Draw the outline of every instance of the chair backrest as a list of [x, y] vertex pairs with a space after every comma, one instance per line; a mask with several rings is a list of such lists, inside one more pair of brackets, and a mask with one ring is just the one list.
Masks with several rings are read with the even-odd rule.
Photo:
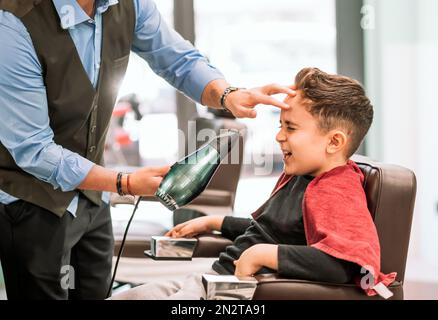
[[[203, 129], [213, 129], [218, 135], [221, 129], [234, 129], [239, 131], [241, 135], [239, 140], [238, 149], [238, 163], [224, 163], [219, 166], [218, 170], [210, 182], [206, 190], [207, 191], [211, 191], [226, 192], [228, 196], [219, 197], [215, 200], [222, 198], [228, 203], [221, 203], [221, 201], [215, 201], [216, 205], [234, 207], [235, 197], [242, 167], [245, 141], [246, 125], [237, 121], [233, 118], [216, 115], [213, 119], [199, 117], [195, 119], [197, 132]], [[204, 142], [197, 142], [197, 148]], [[195, 200], [194, 203], [198, 204], [200, 202]]]
[[404, 279], [411, 229], [416, 193], [416, 178], [414, 173], [410, 170], [399, 166], [380, 163], [361, 156], [354, 156], [352, 160], [356, 162], [361, 169], [365, 176], [365, 182], [364, 186], [368, 203], [368, 207], [373, 217], [376, 226], [380, 241], [381, 251], [381, 268], [382, 272], [387, 273], [397, 271], [397, 280], [402, 282]]

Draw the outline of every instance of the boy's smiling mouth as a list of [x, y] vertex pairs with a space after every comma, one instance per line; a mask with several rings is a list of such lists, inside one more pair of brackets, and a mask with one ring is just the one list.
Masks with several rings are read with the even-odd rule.
[[286, 150], [282, 150], [283, 156], [283, 160], [285, 160], [285, 161], [289, 159], [291, 156], [292, 158], [292, 154], [291, 152]]

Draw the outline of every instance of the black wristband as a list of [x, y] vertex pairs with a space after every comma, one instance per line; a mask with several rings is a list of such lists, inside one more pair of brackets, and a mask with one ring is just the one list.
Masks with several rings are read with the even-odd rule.
[[121, 196], [125, 196], [125, 193], [123, 192], [122, 185], [122, 181], [123, 173], [121, 172], [120, 171], [117, 175], [116, 185], [117, 193]]

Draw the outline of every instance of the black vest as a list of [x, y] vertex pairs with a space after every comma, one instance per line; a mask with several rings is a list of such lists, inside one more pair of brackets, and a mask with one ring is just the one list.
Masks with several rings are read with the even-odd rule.
[[[83, 66], [69, 31], [61, 28], [60, 19], [51, 0], [0, 0], [0, 9], [11, 12], [20, 19], [29, 32], [43, 70], [44, 83], [46, 87], [49, 111], [50, 125], [54, 133], [54, 140], [58, 145], [77, 153], [97, 164], [103, 165], [103, 155], [106, 136], [119, 87], [127, 68], [135, 27], [135, 9], [132, 0], [119, 0], [119, 4], [110, 7], [103, 15], [103, 35], [101, 65], [97, 89], [93, 87]], [[77, 192], [63, 192], [23, 171], [16, 164], [8, 150], [0, 142], [0, 189], [13, 196], [44, 208], [61, 217]], [[79, 191], [96, 205], [101, 205], [101, 193], [92, 191]]]

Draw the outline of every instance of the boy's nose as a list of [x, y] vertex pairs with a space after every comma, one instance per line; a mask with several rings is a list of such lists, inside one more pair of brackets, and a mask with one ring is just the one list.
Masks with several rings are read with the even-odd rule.
[[281, 129], [280, 129], [276, 136], [276, 140], [278, 143], [286, 141], [285, 140], [285, 135], [283, 134]]

